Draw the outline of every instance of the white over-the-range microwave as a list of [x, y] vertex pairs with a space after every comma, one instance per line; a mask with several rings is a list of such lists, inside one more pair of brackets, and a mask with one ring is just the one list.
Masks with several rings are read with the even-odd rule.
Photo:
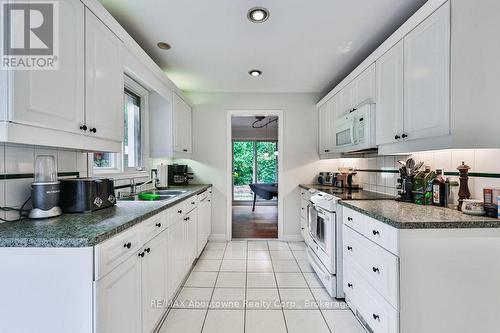
[[335, 151], [338, 153], [353, 153], [368, 150], [376, 148], [375, 127], [375, 104], [364, 104], [357, 109], [340, 118], [335, 128]]

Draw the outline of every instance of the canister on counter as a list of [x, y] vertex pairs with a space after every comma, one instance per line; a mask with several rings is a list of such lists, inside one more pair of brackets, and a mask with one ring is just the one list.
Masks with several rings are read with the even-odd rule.
[[483, 190], [484, 208], [485, 206], [486, 215], [490, 217], [497, 217], [498, 215], [498, 199], [500, 196], [500, 188], [495, 188], [491, 187], [489, 188], [484, 188]]

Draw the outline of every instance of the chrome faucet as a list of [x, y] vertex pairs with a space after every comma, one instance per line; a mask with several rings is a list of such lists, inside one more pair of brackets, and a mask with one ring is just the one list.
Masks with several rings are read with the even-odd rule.
[[130, 194], [135, 194], [139, 193], [144, 186], [151, 183], [155, 182], [156, 180], [157, 179], [153, 178], [145, 182], [140, 185], [137, 185], [135, 180], [136, 179], [132, 178], [130, 180], [130, 186], [131, 190]]

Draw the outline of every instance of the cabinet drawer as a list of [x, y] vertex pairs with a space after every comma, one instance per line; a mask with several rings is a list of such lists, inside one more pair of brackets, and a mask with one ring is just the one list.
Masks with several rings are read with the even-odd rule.
[[191, 211], [197, 207], [198, 201], [196, 196], [193, 196], [185, 200], [186, 206], [186, 212], [190, 212]]
[[344, 207], [342, 207], [342, 216], [343, 224], [348, 226], [364, 235], [364, 233], [366, 228], [366, 224], [363, 220], [365, 219], [365, 216], [351, 209]]
[[202, 201], [207, 198], [208, 194], [208, 190], [206, 191], [205, 191], [197, 195], [197, 198], [198, 202]]
[[399, 259], [395, 256], [369, 240], [355, 231], [344, 225], [343, 227], [344, 247], [344, 262], [350, 267], [355, 267], [366, 281], [397, 310], [399, 307]]
[[399, 323], [399, 313], [380, 296], [376, 293], [354, 268], [347, 265], [348, 269], [344, 273], [344, 290], [346, 298], [354, 312], [359, 317], [364, 324], [370, 328], [369, 332], [380, 333], [398, 333]]
[[164, 212], [156, 215], [141, 223], [141, 244], [145, 244], [155, 237], [167, 228], [166, 213]]
[[300, 188], [301, 198], [304, 200], [309, 201], [311, 197], [311, 193], [307, 190], [302, 188]]
[[168, 226], [170, 226], [180, 219], [182, 217], [187, 214], [186, 201], [184, 201], [172, 207], [167, 210], [167, 218]]
[[104, 276], [125, 260], [132, 255], [142, 246], [141, 237], [142, 224], [139, 224], [109, 239], [102, 243], [95, 246], [95, 274], [94, 279], [98, 280]]
[[397, 229], [390, 226], [374, 219], [366, 216], [366, 224], [365, 235], [370, 239], [395, 255], [399, 255], [399, 232]]

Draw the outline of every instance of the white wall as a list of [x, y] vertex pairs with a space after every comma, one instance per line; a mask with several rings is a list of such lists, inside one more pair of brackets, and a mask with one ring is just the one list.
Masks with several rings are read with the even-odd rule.
[[318, 122], [315, 104], [319, 96], [315, 94], [292, 94], [238, 93], [190, 93], [189, 96], [194, 106], [193, 111], [193, 154], [192, 159], [189, 163], [195, 174], [195, 181], [199, 183], [212, 183], [214, 187], [213, 208], [213, 221], [212, 232], [214, 237], [224, 237], [226, 233], [226, 217], [228, 200], [226, 166], [228, 157], [226, 153], [227, 141], [227, 110], [283, 110], [283, 174], [279, 176], [282, 187], [280, 195], [283, 199], [283, 236], [288, 239], [300, 236], [299, 220], [300, 216], [300, 203], [298, 187], [299, 183], [309, 183], [314, 182], [318, 172], [332, 163], [332, 161], [320, 161], [317, 153], [318, 137]]

